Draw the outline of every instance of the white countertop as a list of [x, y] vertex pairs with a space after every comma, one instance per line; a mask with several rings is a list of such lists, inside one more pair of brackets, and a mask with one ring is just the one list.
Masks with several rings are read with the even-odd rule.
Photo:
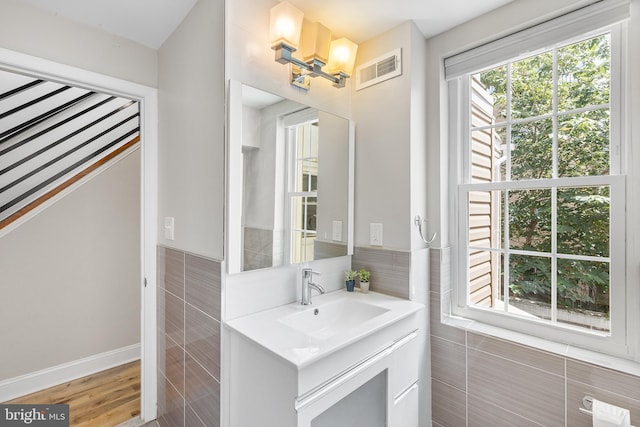
[[[341, 290], [321, 295], [314, 295], [312, 299], [313, 304], [309, 306], [304, 306], [297, 302], [249, 315], [226, 322], [228, 327], [274, 353], [294, 365], [299, 369], [400, 320], [416, 312], [424, 307], [422, 304], [373, 292], [365, 293]], [[302, 332], [282, 322], [282, 318], [307, 310], [322, 309], [323, 305], [331, 304], [342, 299], [349, 299], [383, 308], [387, 310], [381, 314], [327, 337]]]

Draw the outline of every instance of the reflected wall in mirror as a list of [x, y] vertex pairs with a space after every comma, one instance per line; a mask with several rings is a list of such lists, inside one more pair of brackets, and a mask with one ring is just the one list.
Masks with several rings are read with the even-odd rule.
[[228, 263], [229, 273], [259, 269], [352, 254], [350, 193], [352, 154], [350, 147], [352, 132], [349, 120], [236, 82], [230, 82], [229, 124]]

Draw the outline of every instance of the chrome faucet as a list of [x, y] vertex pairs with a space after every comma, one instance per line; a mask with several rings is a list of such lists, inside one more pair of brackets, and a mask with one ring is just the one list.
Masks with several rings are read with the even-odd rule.
[[320, 273], [315, 272], [309, 268], [304, 268], [302, 271], [302, 292], [301, 305], [308, 305], [312, 304], [311, 299], [311, 290], [314, 289], [320, 294], [324, 294], [325, 292], [324, 288], [317, 284], [313, 283], [313, 274], [320, 275]]

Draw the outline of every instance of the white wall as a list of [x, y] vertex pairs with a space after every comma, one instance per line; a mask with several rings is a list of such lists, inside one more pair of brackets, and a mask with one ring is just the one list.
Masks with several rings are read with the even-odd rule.
[[0, 326], [1, 359], [0, 380], [6, 379], [140, 343], [140, 150], [138, 150], [121, 160], [0, 239]]
[[[224, 132], [225, 110], [224, 83], [224, 0], [200, 0], [159, 50], [159, 192], [159, 243], [177, 249], [216, 259], [223, 259], [224, 203]], [[175, 218], [175, 241], [164, 239], [163, 227], [166, 216]]]
[[369, 223], [383, 223], [383, 246], [388, 249], [409, 250], [422, 246], [415, 238], [412, 218], [415, 213], [424, 216], [426, 185], [423, 175], [425, 156], [425, 113], [424, 66], [426, 43], [413, 23], [407, 22], [360, 45], [356, 65], [370, 61], [395, 49], [402, 48], [403, 75], [353, 93], [353, 117], [356, 122], [355, 215], [355, 246], [369, 246]]
[[111, 76], [153, 87], [157, 86], [157, 55], [156, 51], [134, 42], [91, 28], [17, 0], [1, 0], [0, 5], [0, 47]]
[[[425, 246], [413, 222], [414, 216], [419, 215], [423, 218], [428, 219], [427, 205], [428, 201], [427, 194], [427, 124], [427, 83], [429, 76], [427, 70], [427, 41], [415, 25], [411, 25], [411, 54], [408, 64], [411, 68], [410, 129], [411, 136], [410, 147], [410, 206], [408, 218], [401, 218], [410, 229], [410, 246], [412, 250], [420, 249]], [[430, 238], [428, 223], [424, 232], [426, 239]]]

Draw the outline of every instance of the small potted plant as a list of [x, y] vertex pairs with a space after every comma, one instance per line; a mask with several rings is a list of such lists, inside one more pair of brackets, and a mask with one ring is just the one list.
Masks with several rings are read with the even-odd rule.
[[355, 281], [356, 276], [357, 278], [358, 273], [355, 271], [351, 270], [347, 270], [345, 273], [345, 279], [346, 287], [348, 292], [352, 292], [354, 291]]
[[369, 282], [371, 274], [370, 271], [367, 270], [363, 268], [364, 269], [362, 269], [358, 271], [359, 281], [360, 290], [364, 293], [368, 293], [369, 289]]

